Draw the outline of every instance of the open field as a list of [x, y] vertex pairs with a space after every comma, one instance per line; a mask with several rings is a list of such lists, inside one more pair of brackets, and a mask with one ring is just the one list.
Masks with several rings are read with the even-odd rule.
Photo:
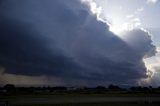
[[2, 95], [0, 95], [0, 99], [14, 99], [29, 98], [56, 98], [71, 97], [98, 97], [96, 96], [101, 97], [160, 97], [160, 93], [136, 93], [120, 92], [115, 92], [99, 93], [86, 93], [82, 92], [84, 93], [77, 92], [79, 93], [69, 92], [62, 92], [64, 93], [60, 92], [62, 93], [43, 93], [37, 94], [33, 93], [29, 94], [12, 94], [6, 95], [8, 94]]
[[[76, 104], [70, 103], [66, 104], [60, 103], [62, 104], [29, 104], [31, 105], [26, 104], [14, 105], [8, 105], [11, 106], [159, 106], [159, 104], [157, 103], [148, 104], [144, 103], [142, 104], [138, 103], [140, 104], [136, 103], [84, 103]], [[2, 106], [4, 105], [0, 105], [1, 106]]]
[[[32, 104], [34, 103], [30, 104], [13, 104], [15, 105], [11, 104], [8, 104], [8, 106], [159, 106], [160, 104], [160, 103], [139, 103], [129, 102], [131, 103], [127, 102], [113, 102], [115, 103], [111, 102], [109, 103], [105, 102], [103, 103], [40, 103]], [[0, 105], [1, 106], [7, 106], [3, 104], [4, 105]]]
[[141, 106], [145, 105], [152, 106], [154, 103], [154, 106], [159, 106], [160, 102], [160, 97], [98, 97], [100, 96], [91, 97], [87, 96], [89, 97], [63, 97], [45, 98], [22, 98], [16, 99], [18, 98], [6, 99], [1, 99], [1, 101], [2, 101], [0, 106], [4, 106], [1, 104], [8, 104], [12, 106], [31, 106], [64, 106], [70, 106], [74, 105], [79, 106], [98, 106], [108, 106], [106, 105], [113, 106], [119, 106], [123, 105], [124, 106], [130, 104], [138, 106], [141, 105]]
[[108, 89], [100, 87], [101, 88], [83, 89], [68, 90], [61, 87], [59, 88], [49, 88], [22, 88], [24, 89], [17, 88], [6, 90], [8, 92], [1, 92], [0, 97], [0, 106], [160, 106], [160, 90], [151, 88], [146, 89], [142, 88], [141, 89], [139, 88], [135, 90], [123, 89]]

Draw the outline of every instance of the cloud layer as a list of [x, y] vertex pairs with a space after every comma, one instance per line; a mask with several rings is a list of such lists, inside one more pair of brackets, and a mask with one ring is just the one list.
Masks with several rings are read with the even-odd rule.
[[153, 3], [154, 4], [160, 1], [158, 0], [147, 0], [148, 3]]
[[[11, 75], [31, 76], [26, 78], [41, 76], [45, 76], [49, 78], [56, 78], [60, 79], [60, 83], [71, 85], [76, 85], [78, 80], [79, 84], [89, 85], [108, 84], [112, 83], [121, 84], [136, 84], [139, 79], [147, 77], [146, 73], [147, 71], [144, 64], [143, 59], [146, 55], [149, 57], [155, 54], [155, 48], [152, 44], [151, 37], [150, 39], [149, 34], [141, 30], [133, 31], [126, 34], [132, 38], [126, 41], [121, 40], [118, 36], [109, 31], [109, 25], [101, 21], [97, 20], [97, 16], [90, 11], [90, 7], [87, 5], [77, 0], [55, 0], [57, 1], [49, 0], [26, 0], [22, 2], [21, 0], [0, 0], [0, 5], [0, 64], [5, 70], [2, 75]], [[9, 80], [9, 76], [5, 77], [1, 77], [0, 79], [4, 80], [5, 78]], [[52, 83], [49, 80], [48, 84]], [[131, 37], [136, 36], [135, 39]]]

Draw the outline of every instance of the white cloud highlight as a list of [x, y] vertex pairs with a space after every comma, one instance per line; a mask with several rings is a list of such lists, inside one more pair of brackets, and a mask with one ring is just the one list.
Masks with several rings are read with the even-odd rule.
[[152, 3], [154, 4], [160, 1], [158, 0], [147, 0], [147, 3]]

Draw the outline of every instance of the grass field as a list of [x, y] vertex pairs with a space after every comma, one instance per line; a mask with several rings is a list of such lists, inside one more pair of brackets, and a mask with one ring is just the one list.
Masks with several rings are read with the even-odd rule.
[[[160, 106], [160, 104], [158, 103], [128, 103], [124, 102], [126, 103], [121, 102], [118, 102], [114, 103], [56, 103], [58, 104], [52, 103], [38, 104], [23, 104], [11, 105], [7, 105], [10, 106]], [[1, 106], [7, 106], [5, 105], [0, 105]]]
[[[82, 93], [75, 93], [71, 92], [67, 93], [66, 92], [64, 93], [57, 93], [51, 94], [53, 93], [47, 94], [24, 94], [6, 95], [0, 95], [0, 100], [4, 100], [3, 99], [7, 100], [11, 99], [20, 101], [22, 99], [23, 101], [23, 99], [40, 98], [67, 98], [71, 97], [72, 98], [77, 97], [81, 98], [86, 97], [121, 97], [119, 98], [124, 97], [158, 97], [158, 98], [160, 97], [159, 93], [134, 93], [114, 92], [100, 93], [90, 93], [92, 94], [86, 93], [88, 94]], [[28, 103], [27, 101], [27, 104], [12, 104], [8, 103], [10, 105], [5, 105], [6, 103], [0, 103], [0, 106], [160, 106], [160, 102], [128, 102], [101, 102], [95, 103], [97, 102], [78, 103], [74, 103], [66, 102], [68, 103], [63, 102], [57, 103], [50, 102], [42, 103]]]
[[142, 97], [140, 96], [145, 97], [160, 97], [160, 93], [129, 93], [115, 92], [117, 93], [113, 92], [107, 93], [109, 92], [105, 93], [89, 93], [91, 94], [87, 93], [57, 93], [51, 94], [53, 93], [47, 94], [33, 94], [35, 93], [31, 94], [16, 94], [4, 95], [0, 95], [0, 99], [12, 99], [27, 98], [54, 98], [69, 97], [89, 97], [87, 96], [92, 97], [98, 97], [96, 96], [101, 97]]

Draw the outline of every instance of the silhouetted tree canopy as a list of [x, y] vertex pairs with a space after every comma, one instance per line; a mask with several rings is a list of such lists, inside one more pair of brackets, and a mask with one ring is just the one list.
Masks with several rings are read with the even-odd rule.
[[108, 89], [111, 90], [121, 90], [121, 88], [119, 86], [113, 85], [112, 84], [108, 86]]
[[107, 88], [104, 86], [97, 86], [96, 89], [99, 90], [105, 90]]
[[15, 86], [12, 84], [6, 84], [4, 87], [5, 91], [6, 89], [8, 93], [9, 92], [15, 91]]

